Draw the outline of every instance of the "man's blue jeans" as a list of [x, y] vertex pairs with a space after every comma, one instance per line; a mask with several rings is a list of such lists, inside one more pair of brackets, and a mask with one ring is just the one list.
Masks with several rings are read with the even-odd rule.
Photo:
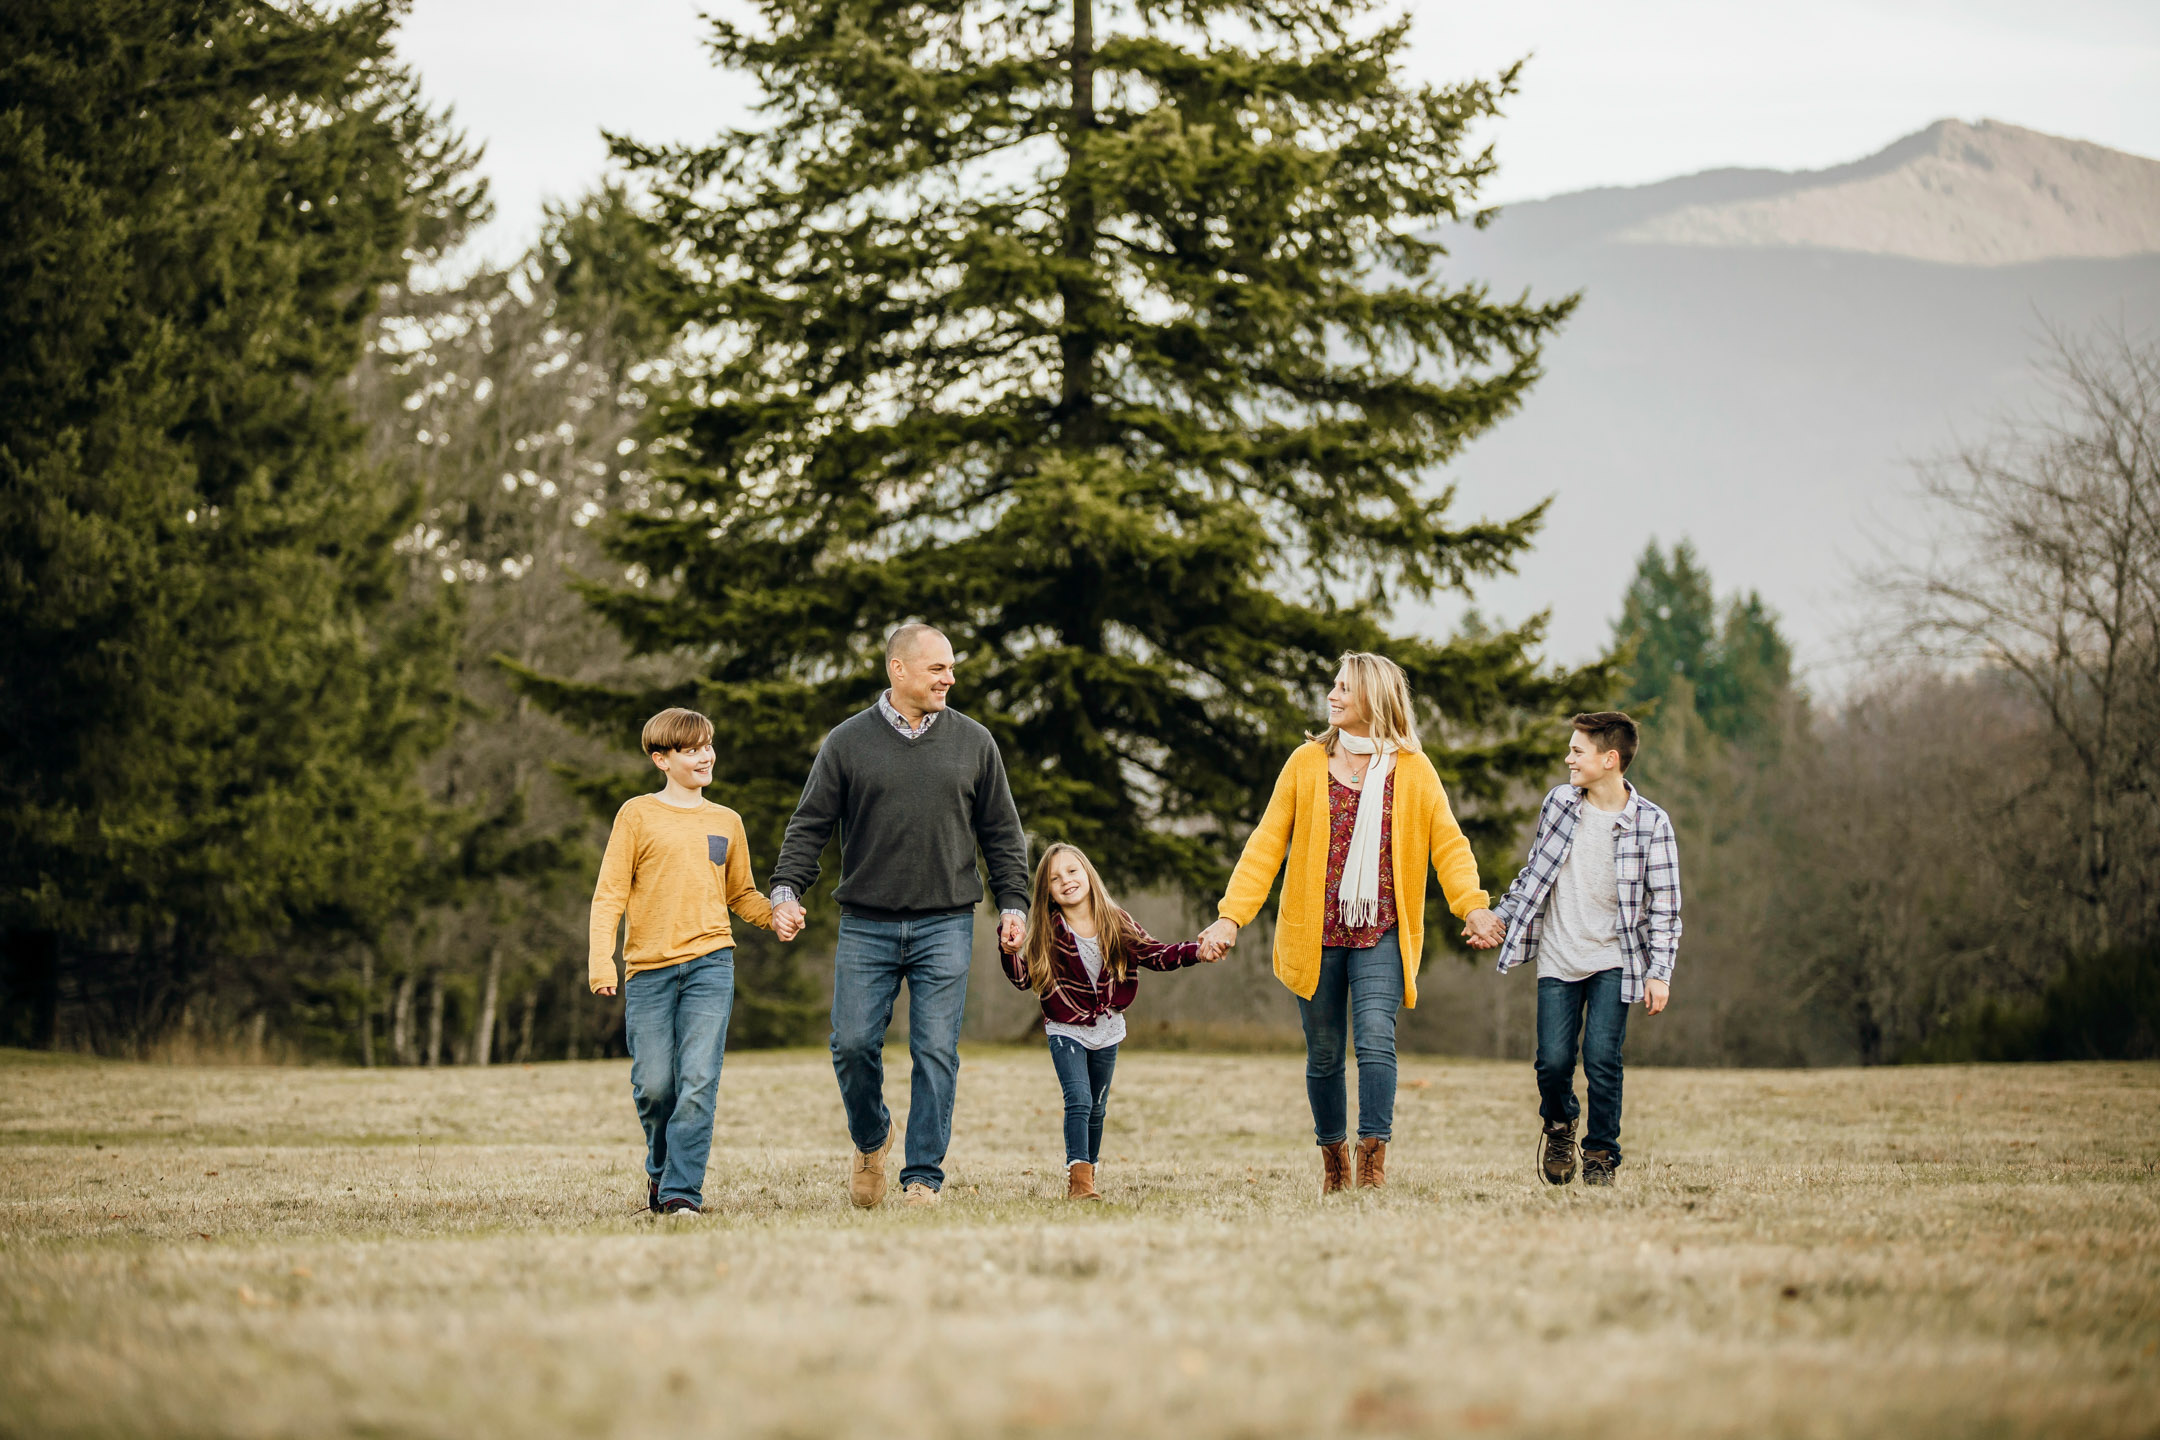
[[1622, 1055], [1629, 1009], [1621, 1000], [1622, 971], [1617, 966], [1576, 982], [1541, 976], [1538, 983], [1536, 1075], [1541, 1099], [1540, 1116], [1547, 1121], [1575, 1121], [1581, 1111], [1573, 1087], [1576, 1050], [1579, 1038], [1588, 1096], [1587, 1128], [1582, 1143], [1584, 1150], [1608, 1150], [1618, 1161], [1623, 1081]]
[[872, 1151], [884, 1143], [892, 1122], [883, 1097], [883, 1043], [902, 981], [909, 986], [910, 1108], [901, 1185], [921, 1182], [941, 1190], [957, 1082], [958, 1054], [974, 932], [974, 914], [963, 912], [887, 921], [843, 914], [836, 945], [831, 1051], [851, 1138], [857, 1151]]
[[1358, 1072], [1358, 1136], [1390, 1139], [1397, 1084], [1396, 1019], [1404, 994], [1403, 966], [1397, 929], [1390, 929], [1371, 948], [1323, 947], [1319, 979], [1312, 998], [1298, 1000], [1307, 1046], [1306, 1080], [1317, 1143], [1327, 1145], [1347, 1140], [1346, 1056], [1354, 1041]]
[[1063, 1123], [1067, 1166], [1080, 1161], [1097, 1164], [1118, 1048], [1115, 1044], [1092, 1050], [1066, 1036], [1051, 1036], [1048, 1043], [1053, 1065], [1063, 1093]]
[[684, 1198], [702, 1207], [702, 1186], [714, 1130], [715, 1101], [734, 993], [732, 949], [723, 949], [683, 963], [630, 975], [624, 985], [626, 1038], [630, 1052], [633, 1100], [647, 1140], [647, 1176], [659, 1184], [661, 1200]]

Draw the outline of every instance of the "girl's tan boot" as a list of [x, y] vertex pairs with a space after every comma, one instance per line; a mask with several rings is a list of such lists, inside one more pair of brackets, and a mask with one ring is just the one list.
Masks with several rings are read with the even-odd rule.
[[1095, 1166], [1088, 1162], [1076, 1162], [1068, 1167], [1068, 1199], [1099, 1201], [1101, 1197], [1095, 1185]]

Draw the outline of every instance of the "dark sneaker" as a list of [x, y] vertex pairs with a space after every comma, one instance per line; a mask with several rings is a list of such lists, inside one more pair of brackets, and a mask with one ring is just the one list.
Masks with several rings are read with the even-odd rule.
[[1574, 1121], [1552, 1121], [1545, 1124], [1539, 1166], [1542, 1178], [1549, 1184], [1557, 1186], [1572, 1183], [1577, 1170], [1576, 1146], [1574, 1138], [1575, 1126]]
[[664, 1202], [660, 1207], [660, 1212], [664, 1217], [673, 1218], [679, 1217], [694, 1218], [701, 1214], [700, 1206], [688, 1199], [681, 1197], [674, 1197]]
[[1582, 1157], [1583, 1177], [1585, 1185], [1612, 1186], [1620, 1160], [1612, 1151], [1584, 1149]]
[[659, 1195], [659, 1187], [657, 1181], [649, 1179], [648, 1184], [648, 1211], [655, 1214], [660, 1213], [662, 1207]]

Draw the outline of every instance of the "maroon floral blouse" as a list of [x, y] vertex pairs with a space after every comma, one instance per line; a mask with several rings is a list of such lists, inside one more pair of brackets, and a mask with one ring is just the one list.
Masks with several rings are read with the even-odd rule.
[[1397, 924], [1392, 838], [1392, 790], [1395, 777], [1392, 768], [1384, 781], [1380, 837], [1381, 857], [1377, 914], [1373, 925], [1353, 928], [1344, 923], [1340, 915], [1339, 892], [1362, 793], [1329, 775], [1330, 832], [1327, 867], [1325, 920], [1322, 941], [1324, 947], [1370, 948]]

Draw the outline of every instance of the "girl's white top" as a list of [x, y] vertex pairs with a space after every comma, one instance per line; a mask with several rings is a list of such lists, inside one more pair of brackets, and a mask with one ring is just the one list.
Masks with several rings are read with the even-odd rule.
[[[1045, 1020], [1046, 1036], [1063, 1036], [1090, 1050], [1100, 1050], [1119, 1043], [1126, 1037], [1127, 1029], [1125, 1015], [1122, 1011], [1110, 1010], [1089, 1026], [1081, 1026]], [[1096, 938], [1075, 935], [1080, 961], [1091, 983], [1101, 983], [1104, 969], [1099, 943]]]

